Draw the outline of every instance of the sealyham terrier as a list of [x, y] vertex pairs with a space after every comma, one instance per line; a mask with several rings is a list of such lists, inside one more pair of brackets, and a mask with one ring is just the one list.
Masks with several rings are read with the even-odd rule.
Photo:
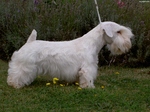
[[94, 88], [94, 81], [96, 78], [98, 65], [97, 67], [98, 59], [98, 54], [104, 45], [108, 45], [108, 49], [110, 50], [113, 55], [119, 55], [128, 51], [131, 47], [131, 43], [130, 39], [133, 35], [130, 29], [113, 22], [102, 22], [102, 23], [98, 25], [86, 34], [79, 38], [69, 41], [62, 41], [54, 42], [48, 41], [36, 40], [37, 35], [37, 31], [33, 30], [29, 37], [27, 41], [19, 50], [14, 52], [9, 63], [8, 76], [7, 81], [8, 85], [12, 86], [15, 88], [20, 88], [25, 86], [31, 84], [38, 75], [49, 75], [51, 79], [55, 77], [59, 78], [59, 80], [65, 81], [70, 83], [78, 81], [81, 88]]

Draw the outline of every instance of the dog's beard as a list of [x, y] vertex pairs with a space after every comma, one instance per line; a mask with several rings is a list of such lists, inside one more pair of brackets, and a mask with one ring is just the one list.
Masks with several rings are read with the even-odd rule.
[[111, 51], [112, 55], [120, 55], [124, 53], [128, 52], [132, 45], [131, 46], [131, 42], [129, 38], [126, 38], [118, 37], [116, 38], [115, 38], [111, 44], [107, 44], [107, 48]]

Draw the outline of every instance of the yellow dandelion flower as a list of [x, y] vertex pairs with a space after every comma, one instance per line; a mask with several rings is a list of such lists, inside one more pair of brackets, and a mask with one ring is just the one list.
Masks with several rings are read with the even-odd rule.
[[103, 89], [106, 87], [102, 86], [100, 87]]
[[57, 78], [53, 78], [53, 84], [56, 84], [59, 79]]
[[59, 85], [62, 87], [65, 85], [61, 84]]
[[78, 85], [80, 84], [76, 82], [75, 85], [79, 86]]
[[77, 88], [80, 90], [82, 90], [82, 88], [80, 87]]
[[58, 81], [59, 79], [55, 77], [54, 79], [53, 77], [53, 81]]
[[51, 83], [46, 83], [46, 86], [49, 86], [50, 84]]
[[53, 81], [53, 84], [56, 84], [56, 81]]
[[60, 79], [57, 78], [53, 78], [53, 80], [58, 81]]
[[116, 76], [117, 75], [121, 74], [119, 72], [115, 72]]

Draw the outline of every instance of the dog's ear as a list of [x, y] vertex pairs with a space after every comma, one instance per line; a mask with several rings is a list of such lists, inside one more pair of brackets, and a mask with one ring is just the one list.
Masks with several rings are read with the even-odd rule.
[[104, 31], [109, 37], [113, 37], [113, 33], [111, 25], [107, 24], [103, 25], [102, 27]]

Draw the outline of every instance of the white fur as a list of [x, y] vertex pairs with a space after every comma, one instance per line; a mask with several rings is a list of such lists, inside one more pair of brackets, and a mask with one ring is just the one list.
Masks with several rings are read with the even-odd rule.
[[11, 60], [9, 63], [8, 76], [7, 81], [8, 85], [12, 86], [15, 88], [20, 88], [33, 82], [37, 75], [48, 75], [52, 78], [56, 77], [60, 80], [64, 80], [67, 82], [72, 82], [79, 81], [80, 87], [84, 88], [87, 87], [94, 88], [94, 80], [96, 79], [97, 73], [98, 54], [102, 47], [107, 44], [112, 54], [121, 54], [126, 52], [131, 48], [131, 44], [130, 39], [133, 35], [130, 29], [113, 22], [103, 22], [97, 26], [90, 31], [86, 34], [81, 37], [74, 40], [68, 41], [64, 41], [54, 42], [48, 41], [36, 40], [36, 35], [37, 35], [35, 30], [33, 30], [26, 43], [19, 50], [14, 52], [12, 56]]

